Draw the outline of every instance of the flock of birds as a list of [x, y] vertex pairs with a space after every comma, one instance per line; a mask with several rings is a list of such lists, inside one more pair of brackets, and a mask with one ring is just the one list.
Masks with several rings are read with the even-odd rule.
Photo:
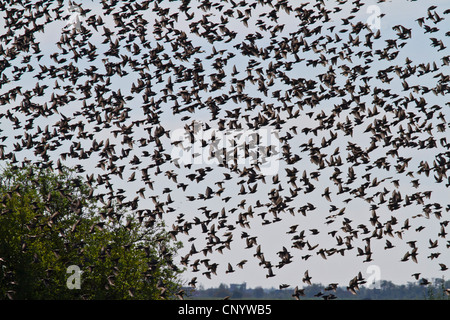
[[[96, 4], [56, 1], [1, 1], [0, 72], [0, 160], [15, 164], [32, 161], [56, 170], [72, 162], [92, 188], [92, 197], [97, 197], [109, 211], [106, 219], [118, 219], [113, 205], [118, 205], [136, 213], [143, 226], [150, 228], [160, 219], [173, 222], [168, 231], [174, 239], [188, 238], [184, 245], [188, 251], [178, 257], [164, 256], [175, 269], [183, 266], [204, 277], [232, 274], [255, 258], [267, 278], [274, 277], [290, 264], [301, 264], [309, 259], [327, 259], [333, 255], [362, 258], [364, 262], [375, 261], [374, 243], [383, 242], [385, 251], [390, 250], [407, 237], [414, 237], [432, 228], [420, 222], [427, 221], [439, 227], [439, 232], [429, 231], [429, 249], [439, 250], [424, 258], [437, 261], [442, 272], [448, 271], [439, 254], [450, 247], [447, 235], [449, 204], [432, 201], [434, 189], [446, 190], [450, 185], [450, 143], [447, 139], [449, 104], [444, 98], [448, 93], [450, 55], [441, 29], [450, 11], [433, 6], [409, 25], [396, 25], [387, 31], [375, 29], [359, 19], [364, 2], [359, 0], [301, 2], [283, 1], [130, 1], [103, 0]], [[233, 161], [214, 165], [184, 164], [171, 156], [170, 149], [181, 145], [181, 141], [171, 141], [171, 127], [181, 124], [191, 142], [195, 142], [194, 124], [199, 121], [204, 128], [222, 131], [267, 129], [279, 132], [277, 144], [258, 149], [263, 158], [276, 154], [282, 164], [277, 174], [265, 176], [257, 163], [242, 166]], [[264, 251], [263, 238], [272, 234], [251, 234], [256, 225], [266, 228], [280, 224], [283, 220], [296, 221], [285, 232], [290, 238], [289, 245], [282, 245], [275, 258]], [[236, 263], [219, 264], [213, 261], [214, 253], [234, 252], [237, 237], [244, 242], [248, 258]], [[67, 22], [74, 12], [80, 16], [76, 26], [62, 26], [58, 39], [39, 42], [54, 24]], [[420, 49], [430, 53], [420, 61], [408, 57], [408, 44], [417, 37], [427, 39]], [[417, 240], [406, 241], [409, 249], [399, 260], [417, 262], [422, 249]], [[306, 270], [291, 295], [298, 299], [305, 294], [302, 285], [311, 285], [310, 270]], [[366, 280], [360, 271], [345, 286], [354, 294]], [[354, 219], [347, 207], [358, 200], [367, 208]], [[318, 296], [333, 300], [337, 283], [331, 283]], [[332, 246], [316, 243], [315, 236], [324, 234], [334, 242]], [[324, 227], [311, 228], [304, 221], [314, 215]], [[244, 149], [246, 158], [253, 152], [244, 145], [235, 145], [230, 152]], [[424, 286], [430, 282], [418, 272], [412, 276]], [[205, 150], [216, 142], [213, 137], [200, 143]], [[188, 284], [195, 287], [199, 276], [194, 276]], [[126, 194], [137, 183], [136, 195]], [[184, 211], [190, 204], [196, 205], [196, 210]], [[286, 289], [292, 285], [283, 283], [279, 288]], [[414, 157], [415, 153], [427, 156], [420, 159]], [[319, 213], [327, 205], [327, 215]]]

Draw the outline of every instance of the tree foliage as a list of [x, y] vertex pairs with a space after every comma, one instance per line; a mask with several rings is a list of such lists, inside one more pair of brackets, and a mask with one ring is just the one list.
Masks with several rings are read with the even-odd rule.
[[[0, 298], [25, 299], [149, 299], [172, 298], [179, 289], [181, 271], [172, 262], [173, 256], [181, 244], [172, 242], [161, 221], [156, 221], [150, 226], [142, 226], [139, 219], [133, 214], [125, 212], [113, 204], [108, 210], [92, 197], [93, 191], [80, 176], [74, 175], [73, 171], [64, 167], [57, 173], [45, 168], [29, 165], [20, 167], [8, 166], [0, 175]], [[80, 278], [80, 289], [70, 289], [68, 268], [73, 265], [78, 266], [81, 271]]]

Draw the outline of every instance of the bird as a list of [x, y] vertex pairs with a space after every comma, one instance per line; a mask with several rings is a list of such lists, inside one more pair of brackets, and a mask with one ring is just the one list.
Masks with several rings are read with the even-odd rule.
[[390, 241], [386, 239], [386, 246], [384, 247], [385, 251], [387, 249], [395, 248], [394, 247]]
[[242, 260], [236, 265], [240, 268], [243, 269], [244, 264], [247, 263], [248, 260], [244, 260], [246, 259]]
[[420, 274], [422, 273], [415, 273], [411, 275], [417, 280], [419, 280]]
[[294, 290], [294, 293], [292, 295], [296, 300], [300, 300], [300, 296], [305, 296], [305, 294], [304, 289], [299, 289], [297, 285]]
[[439, 263], [440, 269], [440, 271], [444, 271], [448, 270], [448, 268], [445, 264], [441, 263]]
[[226, 273], [231, 273], [235, 271], [230, 263], [228, 263], [228, 265]]
[[331, 202], [329, 187], [326, 187], [323, 194], [321, 195], [324, 197], [329, 201]]
[[188, 282], [188, 286], [189, 285], [194, 288], [196, 288], [197, 278], [198, 277], [194, 277]]
[[302, 279], [302, 282], [307, 283], [305, 284], [311, 285], [311, 279], [312, 279], [309, 275], [309, 274], [308, 270], [306, 270]]

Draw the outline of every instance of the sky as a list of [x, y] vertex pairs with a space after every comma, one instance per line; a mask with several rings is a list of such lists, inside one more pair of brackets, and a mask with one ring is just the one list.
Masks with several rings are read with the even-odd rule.
[[[285, 136], [295, 126], [298, 134], [288, 141], [293, 153], [299, 154], [302, 159], [293, 166], [274, 155], [265, 175], [265, 183], [258, 180], [256, 193], [239, 194], [242, 185], [248, 190], [245, 177], [233, 175], [231, 180], [223, 181], [224, 191], [208, 200], [187, 201], [186, 196], [198, 197], [209, 187], [216, 191], [221, 187], [217, 183], [229, 170], [196, 157], [189, 169], [181, 161], [178, 168], [171, 161], [161, 166], [162, 174], [152, 176], [154, 190], [146, 189], [145, 198], [139, 201], [140, 208], [150, 208], [154, 206], [151, 196], [156, 196], [160, 202], [168, 199], [164, 188], [170, 188], [173, 212], [165, 212], [164, 219], [169, 231], [180, 216], [187, 221], [206, 218], [200, 207], [216, 212], [227, 211], [227, 224], [234, 225], [235, 230], [219, 229], [215, 220], [208, 227], [214, 225], [221, 240], [233, 235], [231, 248], [189, 258], [189, 265], [197, 259], [208, 259], [219, 264], [217, 274], [208, 279], [201, 273], [206, 271], [201, 263], [199, 272], [192, 272], [189, 267], [184, 276], [188, 282], [194, 276], [204, 288], [225, 284], [246, 282], [248, 287], [276, 287], [283, 283], [295, 286], [303, 286], [302, 278], [306, 270], [316, 283], [338, 283], [345, 285], [360, 271], [365, 277], [391, 281], [397, 284], [413, 281], [412, 274], [418, 272], [429, 278], [447, 276], [448, 272], [441, 272], [435, 259], [426, 258], [433, 252], [442, 252], [437, 260], [450, 266], [445, 239], [439, 239], [439, 249], [429, 249], [429, 239], [436, 239], [441, 227], [440, 223], [448, 218], [448, 187], [443, 183], [437, 184], [432, 174], [428, 177], [414, 173], [414, 178], [395, 172], [396, 160], [386, 154], [389, 146], [370, 152], [370, 162], [385, 156], [393, 164], [390, 170], [372, 169], [369, 182], [376, 177], [381, 185], [366, 191], [378, 199], [376, 192], [385, 189], [394, 190], [392, 180], [400, 179], [399, 190], [403, 196], [417, 191], [410, 181], [417, 177], [420, 181], [420, 191], [432, 190], [431, 203], [441, 203], [442, 219], [414, 217], [423, 213], [422, 206], [415, 204], [390, 212], [385, 204], [375, 211], [383, 223], [396, 216], [400, 225], [408, 218], [412, 228], [401, 239], [396, 236], [370, 241], [373, 261], [365, 262], [357, 254], [356, 247], [364, 249], [366, 242], [362, 234], [351, 243], [356, 248], [342, 255], [335, 254], [324, 259], [314, 250], [292, 248], [292, 237], [304, 229], [309, 245], [327, 249], [335, 246], [337, 240], [328, 233], [334, 231], [343, 236], [343, 217], [352, 220], [352, 226], [369, 223], [371, 204], [361, 198], [345, 203], [350, 194], [336, 195], [337, 188], [330, 179], [334, 169], [329, 167], [319, 171], [301, 146], [311, 140], [319, 147], [323, 138], [329, 139], [331, 134], [337, 133], [337, 139], [319, 151], [327, 154], [326, 160], [338, 147], [342, 155], [342, 178], [346, 179], [350, 165], [346, 160], [349, 143], [355, 143], [364, 149], [370, 146], [372, 136], [364, 130], [376, 119], [392, 121], [392, 114], [381, 112], [373, 118], [365, 118], [350, 137], [335, 129], [303, 134], [303, 130], [317, 126], [316, 116], [322, 112], [328, 116], [335, 105], [341, 102], [341, 98], [331, 98], [312, 108], [304, 103], [298, 118], [288, 120], [286, 111], [279, 114], [287, 121], [279, 128], [272, 124], [263, 129], [268, 141], [280, 156], [282, 143], [275, 138]], [[370, 6], [381, 13], [379, 24], [381, 38], [374, 41], [373, 50], [383, 50], [396, 33], [393, 27], [400, 25], [412, 30], [412, 35], [394, 61], [376, 60], [376, 54], [370, 63], [354, 54], [351, 61], [338, 60], [337, 65], [311, 67], [308, 62], [323, 54], [330, 60], [332, 55], [322, 51], [304, 51], [299, 53], [302, 63], [294, 64], [292, 70], [283, 70], [289, 77], [319, 80], [318, 76], [332, 67], [336, 70], [336, 83], [343, 87], [347, 80], [341, 67], [367, 66], [371, 84], [402, 96], [426, 97], [427, 106], [439, 105], [444, 116], [449, 118], [448, 99], [443, 95], [403, 90], [402, 82], [398, 77], [387, 83], [376, 80], [377, 72], [394, 64], [404, 68], [407, 57], [414, 64], [436, 63], [440, 70], [420, 77], [414, 76], [407, 79], [410, 87], [416, 85], [432, 88], [436, 86], [439, 72], [448, 76], [448, 66], [443, 65], [441, 57], [448, 56], [448, 48], [441, 51], [431, 45], [430, 36], [449, 44], [445, 32], [447, 1], [402, 1], [366, 1], [351, 21], [367, 23], [376, 20]], [[208, 12], [201, 9], [198, 2], [191, 3], [192, 20], [180, 13], [173, 29], [185, 32], [194, 47], [200, 47], [201, 51], [185, 61], [175, 59], [175, 51], [170, 42], [158, 38], [152, 31], [159, 16], [149, 8], [143, 17], [148, 21], [147, 39], [151, 47], [161, 46], [174, 64], [191, 68], [200, 63], [204, 67], [205, 83], [212, 83], [208, 75], [215, 72], [213, 65], [217, 58], [232, 55], [223, 67], [225, 86], [217, 91], [200, 91], [197, 96], [204, 105], [209, 99], [231, 94], [237, 87], [230, 76], [235, 66], [237, 80], [249, 76], [249, 66], [253, 60], [259, 62], [250, 73], [258, 79], [258, 68], [265, 70], [278, 61], [273, 58], [264, 59], [242, 55], [236, 45], [250, 42], [249, 37], [258, 33], [263, 36], [255, 42], [259, 48], [279, 45], [284, 37], [304, 37], [308, 43], [323, 36], [340, 36], [343, 40], [337, 48], [349, 39], [348, 32], [336, 32], [346, 27], [342, 24], [353, 8], [352, 1], [347, 1], [339, 12], [333, 12], [319, 34], [308, 37], [299, 33], [299, 18], [280, 9], [278, 22], [271, 21], [266, 14], [274, 8], [256, 5], [246, 27], [236, 18], [230, 17], [226, 27], [236, 32], [236, 38], [229, 42], [210, 42], [192, 32], [192, 22], [201, 19], [203, 14], [212, 23], [221, 23], [221, 15], [214, 7]], [[169, 81], [173, 82], [174, 99], [160, 100], [160, 123], [169, 134], [160, 138], [168, 155], [178, 155], [194, 153], [207, 154], [212, 132], [219, 134], [219, 126], [207, 108], [197, 108], [187, 121], [182, 118], [187, 114], [173, 114], [174, 100], [183, 106], [182, 90], [192, 97], [192, 82], [177, 82], [175, 73], [162, 73], [159, 80], [155, 65], [149, 64], [146, 71], [156, 76], [151, 80], [155, 100], [161, 99], [163, 90]], [[295, 168], [300, 178], [303, 172], [320, 172], [318, 180], [311, 179], [316, 188], [314, 192], [305, 194], [302, 189], [289, 205], [297, 209], [311, 202], [317, 209], [304, 216], [300, 213], [280, 212], [280, 222], [265, 224], [258, 214], [268, 210], [257, 207], [257, 202], [267, 203], [276, 176], [281, 180], [280, 195], [289, 196], [292, 186], [286, 178], [286, 170]], [[37, 62], [34, 57], [30, 63], [34, 71], [0, 87], [0, 95], [17, 86], [22, 86], [22, 92], [35, 88], [37, 79], [31, 75], [40, 71], [40, 66], [56, 64], [50, 55], [59, 49], [57, 44], [72, 13], [68, 12], [68, 2], [64, 1], [65, 19], [53, 19], [37, 37], [43, 57]], [[152, 159], [141, 157], [146, 147], [139, 147], [139, 140], [149, 138], [144, 125], [133, 127], [134, 146], [127, 158], [119, 159], [115, 165], [124, 166], [123, 179], [114, 176], [111, 181], [116, 188], [122, 188], [129, 199], [133, 199], [143, 186], [139, 173]], [[70, 123], [82, 121], [98, 142], [108, 140], [115, 145], [117, 154], [127, 147], [120, 134], [114, 137], [115, 125], [97, 132], [93, 131], [96, 124], [77, 114], [81, 109], [83, 96], [75, 85], [74, 101], [58, 108], [59, 113], [35, 119], [35, 128], [25, 133], [37, 132], [36, 125], [52, 130], [63, 115], [71, 118]], [[122, 123], [129, 126], [134, 120], [145, 119], [142, 97], [130, 91], [141, 75], [127, 67], [128, 75], [111, 77], [111, 89], [135, 97], [126, 102], [129, 118]], [[416, 171], [421, 160], [432, 164], [438, 152], [446, 152], [439, 139], [448, 137], [448, 130], [440, 133], [434, 128], [432, 132], [438, 144], [435, 149], [414, 150], [407, 148], [399, 149], [400, 156], [411, 157], [407, 170]], [[67, 56], [68, 61], [83, 71], [95, 66], [100, 74], [105, 71], [103, 54], [110, 48], [103, 43], [103, 28], [90, 36], [89, 42], [97, 47], [98, 56], [93, 62], [83, 58], [77, 61]], [[283, 106], [272, 93], [278, 90], [284, 96], [289, 88], [276, 77], [266, 96], [258, 90], [258, 83], [247, 82], [243, 92], [249, 96], [261, 99], [266, 105]], [[277, 252], [286, 248], [293, 254], [292, 262], [280, 268], [273, 267], [275, 277], [267, 278], [267, 270], [258, 265], [259, 261], [254, 256], [257, 245], [260, 245], [266, 259], [277, 265], [279, 258]], [[206, 234], [196, 227], [187, 235], [179, 234], [177, 238], [185, 244], [178, 253], [178, 260], [190, 251], [193, 245], [200, 251], [206, 244]], [[14, 150], [14, 144], [24, 137], [24, 128], [15, 129], [6, 118], [0, 118], [0, 125], [6, 150]], [[235, 102], [231, 98], [220, 108], [219, 118], [234, 110], [240, 115], [257, 116], [262, 106], [254, 106], [250, 111], [245, 101]], [[438, 13], [444, 20], [438, 24], [426, 23], [441, 28], [438, 32], [425, 34], [416, 19], [426, 16], [430, 5], [435, 5]], [[81, 1], [81, 7], [91, 10], [87, 16], [101, 16], [107, 27], [116, 32], [112, 15], [107, 15], [98, 1]], [[86, 171], [81, 175], [102, 174], [98, 155], [94, 154], [89, 160], [67, 159], [66, 165], [81, 165]], [[203, 126], [192, 146], [188, 140], [183, 140], [184, 150], [174, 143], [192, 120]], [[66, 141], [50, 154], [55, 161], [77, 141], [82, 148], [89, 148], [92, 142], [75, 135], [73, 141]], [[417, 263], [399, 261], [410, 248], [407, 241], [417, 241], [420, 249]], [[274, 39], [257, 25], [259, 18], [269, 25], [284, 24], [284, 30]], [[48, 103], [51, 94], [66, 95], [63, 84], [70, 85], [70, 81], [59, 80], [62, 89], [47, 90], [43, 96], [33, 98], [36, 103]], [[208, 166], [213, 170], [199, 183], [192, 182], [185, 176]], [[247, 211], [250, 205], [255, 215], [244, 228], [235, 222], [240, 212]], [[327, 224], [331, 204], [345, 209], [345, 215]], [[353, 186], [363, 183], [368, 170], [365, 165], [354, 166], [356, 181]], [[256, 131], [245, 127], [243, 131], [225, 130], [231, 140], [239, 133], [248, 138]], [[241, 238], [243, 232], [258, 237], [256, 246], [247, 249], [245, 240]], [[14, 154], [18, 160], [28, 159], [39, 161], [31, 149]], [[180, 3], [163, 1], [159, 6], [169, 8], [169, 16], [177, 12]], [[390, 128], [392, 135], [398, 135], [408, 124], [404, 122]], [[356, 115], [344, 111], [336, 120], [343, 123], [349, 118], [353, 121]], [[374, 109], [373, 100], [366, 96], [361, 99], [367, 109]], [[332, 202], [327, 202], [321, 194], [327, 186], [330, 190]], [[55, 79], [44, 79], [38, 83], [54, 88]], [[326, 8], [335, 11], [336, 1], [325, 1]], [[129, 163], [135, 154], [143, 162], [137, 166]], [[5, 32], [4, 13], [0, 13], [0, 31]], [[177, 173], [177, 183], [167, 178], [167, 172]], [[386, 238], [394, 245], [394, 249], [384, 250]], [[144, 59], [145, 48], [136, 40], [141, 49], [138, 59]], [[225, 50], [213, 59], [207, 58], [213, 51]], [[22, 55], [10, 64], [22, 67]], [[132, 182], [126, 180], [134, 171], [138, 179]], [[296, 234], [288, 233], [291, 225], [298, 225]], [[248, 260], [242, 270], [236, 266], [241, 260]], [[23, 124], [28, 116], [15, 112]], [[76, 84], [84, 84], [89, 78], [83, 75]], [[84, 100], [100, 109], [94, 98]], [[236, 270], [232, 273], [226, 273], [228, 262]], [[281, 60], [285, 62], [296, 60], [291, 54]], [[176, 185], [182, 182], [189, 186], [184, 191]], [[207, 148], [202, 148], [199, 137], [207, 141]], [[412, 230], [422, 225], [427, 227], [419, 233]], [[425, 124], [424, 117], [420, 115], [417, 125]], [[120, 47], [120, 54], [130, 54], [126, 48]], [[363, 86], [363, 81], [359, 78], [354, 81], [357, 86]], [[311, 30], [322, 23], [316, 22], [307, 27]], [[367, 50], [361, 44], [352, 51]], [[233, 9], [232, 3], [224, 2], [224, 7]], [[441, 120], [433, 118], [428, 123], [437, 124]], [[248, 161], [240, 164], [240, 168], [251, 165]], [[266, 71], [263, 79], [268, 82], [270, 77]], [[315, 8], [312, 0], [305, 8]], [[5, 105], [3, 113], [15, 105]], [[4, 74], [13, 78], [10, 68]], [[365, 30], [358, 36], [364, 41]], [[352, 97], [348, 93], [344, 98], [351, 101]], [[81, 17], [80, 23], [86, 25], [85, 18]], [[306, 260], [301, 257], [308, 254], [312, 256]], [[153, 153], [150, 143], [147, 152]], [[14, 103], [20, 104], [20, 96]], [[273, 218], [270, 212], [265, 216]]]

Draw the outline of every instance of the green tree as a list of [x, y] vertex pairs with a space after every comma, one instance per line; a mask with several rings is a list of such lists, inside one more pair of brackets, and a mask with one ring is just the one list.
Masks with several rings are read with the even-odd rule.
[[434, 279], [434, 285], [432, 284], [428, 285], [427, 292], [425, 299], [430, 300], [450, 300], [450, 296], [449, 296], [445, 293], [446, 291], [447, 286], [444, 277], [440, 278], [442, 279], [436, 278], [438, 279]]
[[[49, 169], [30, 165], [21, 167], [7, 166], [0, 175], [0, 298], [27, 299], [149, 299], [172, 298], [181, 286], [180, 275], [182, 271], [173, 264], [173, 256], [181, 244], [173, 241], [165, 230], [162, 222], [155, 219], [144, 221], [143, 217], [127, 213], [113, 204], [101, 206], [93, 195], [93, 190], [80, 176], [76, 176], [73, 171], [64, 167], [57, 173]], [[69, 288], [68, 283], [72, 274], [68, 273], [68, 268], [74, 265], [80, 269], [80, 289]]]

